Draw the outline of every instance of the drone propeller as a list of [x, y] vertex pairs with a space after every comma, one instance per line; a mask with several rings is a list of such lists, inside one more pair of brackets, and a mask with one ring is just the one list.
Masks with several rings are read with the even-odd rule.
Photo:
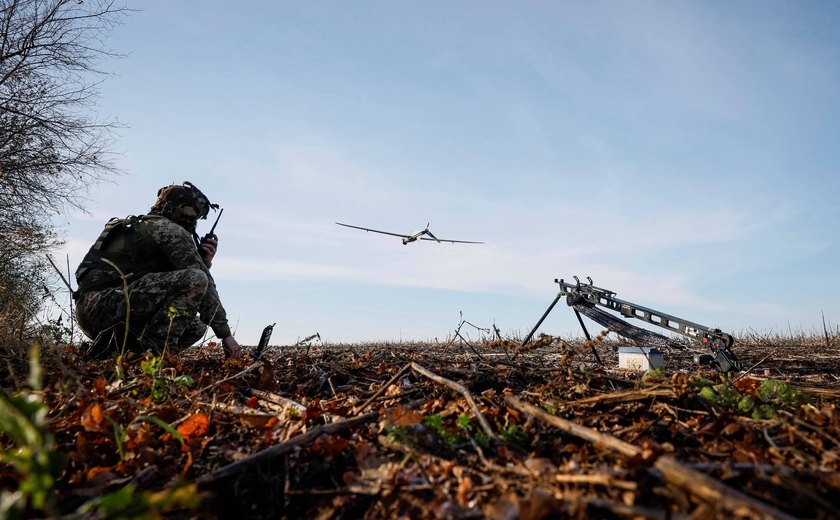
[[428, 229], [429, 227], [429, 223], [427, 223], [426, 230], [425, 228], [424, 233], [439, 243], [441, 241]]

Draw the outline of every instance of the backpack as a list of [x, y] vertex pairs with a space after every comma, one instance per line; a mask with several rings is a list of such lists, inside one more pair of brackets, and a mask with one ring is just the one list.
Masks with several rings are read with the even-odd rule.
[[137, 216], [132, 215], [125, 218], [111, 218], [78, 267], [75, 274], [78, 286], [75, 297], [82, 293], [120, 286], [125, 278], [127, 283], [134, 280], [147, 273], [170, 270], [171, 267], [147, 229], [151, 221], [162, 217], [149, 215]]

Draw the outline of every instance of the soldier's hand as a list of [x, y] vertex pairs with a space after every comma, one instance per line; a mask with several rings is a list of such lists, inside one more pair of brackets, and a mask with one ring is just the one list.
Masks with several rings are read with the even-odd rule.
[[206, 266], [209, 268], [216, 253], [218, 245], [218, 240], [215, 236], [211, 238], [202, 239], [199, 249], [200, 256], [201, 256]]
[[226, 358], [242, 359], [242, 352], [240, 346], [233, 336], [229, 336], [222, 339], [222, 346], [224, 350]]

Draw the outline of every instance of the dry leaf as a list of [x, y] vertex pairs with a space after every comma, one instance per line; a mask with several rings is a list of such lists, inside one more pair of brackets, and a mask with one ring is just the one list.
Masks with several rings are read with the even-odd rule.
[[207, 432], [209, 425], [209, 417], [203, 413], [199, 412], [190, 416], [177, 427], [177, 430], [185, 440], [185, 441], [193, 437], [199, 437], [203, 435]]
[[500, 499], [485, 506], [483, 510], [485, 517], [491, 520], [516, 520], [520, 515], [519, 499], [515, 493], [509, 493]]
[[89, 432], [95, 432], [99, 431], [104, 417], [102, 411], [101, 405], [98, 403], [91, 403], [84, 411], [80, 419], [80, 422], [84, 429]]
[[395, 426], [407, 426], [421, 423], [423, 420], [423, 415], [413, 409], [400, 405], [387, 412], [387, 421]]
[[104, 378], [100, 377], [93, 381], [93, 386], [97, 394], [103, 397], [106, 393], [107, 382]]
[[560, 502], [554, 497], [552, 492], [543, 488], [535, 488], [530, 491], [527, 497], [521, 502], [521, 513], [519, 517], [522, 520], [540, 520], [548, 518], [559, 518], [562, 511]]
[[97, 466], [90, 469], [86, 472], [86, 476], [87, 480], [91, 480], [102, 474], [108, 474], [113, 475], [111, 467], [107, 466]]
[[749, 377], [744, 377], [733, 382], [733, 386], [742, 394], [747, 395], [755, 395], [762, 381], [761, 380]]
[[473, 486], [472, 481], [469, 476], [464, 476], [460, 479], [459, 483], [456, 497], [459, 505], [463, 507], [468, 507], [469, 497], [471, 491]]
[[731, 422], [722, 429], [720, 433], [724, 436], [729, 436], [733, 434], [742, 430], [744, 426], [738, 422]]
[[558, 470], [556, 466], [548, 458], [529, 457], [524, 462], [525, 467], [537, 475], [543, 475], [557, 472]]

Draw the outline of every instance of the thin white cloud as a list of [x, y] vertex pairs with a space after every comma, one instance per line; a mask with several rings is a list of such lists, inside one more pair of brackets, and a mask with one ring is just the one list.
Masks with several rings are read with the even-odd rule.
[[[210, 27], [225, 18], [222, 6], [209, 5], [198, 26], [219, 36], [200, 48], [188, 48], [192, 69], [169, 100], [158, 100], [160, 90], [136, 89], [126, 82], [102, 93], [119, 102], [120, 118], [135, 126], [127, 133], [125, 169], [137, 175], [91, 191], [93, 214], [73, 217], [69, 226], [71, 263], [78, 263], [109, 217], [146, 211], [160, 186], [190, 178], [227, 209], [219, 227], [221, 247], [213, 270], [227, 296], [244, 299], [239, 287], [263, 286], [266, 299], [290, 282], [428, 289], [441, 297], [429, 306], [444, 306], [452, 291], [467, 292], [476, 313], [502, 312], [481, 303], [510, 296], [541, 301], [555, 293], [554, 277], [588, 276], [627, 299], [656, 306], [702, 309], [718, 315], [777, 321], [797, 312], [791, 303], [763, 301], [744, 289], [762, 284], [754, 277], [796, 272], [801, 259], [830, 272], [825, 258], [835, 243], [836, 210], [813, 203], [837, 186], [830, 173], [837, 152], [818, 140], [834, 132], [833, 98], [838, 76], [833, 38], [822, 42], [785, 22], [789, 6], [721, 8], [706, 4], [614, 3], [514, 6], [495, 4], [479, 13], [446, 4], [411, 10], [377, 8], [346, 25], [350, 11], [316, 8], [319, 31], [310, 31], [311, 8], [285, 6], [268, 28], [264, 9], [238, 9], [234, 26]], [[183, 64], [179, 18], [189, 11], [161, 3], [140, 19], [130, 44], [145, 60], [125, 60], [125, 78], [148, 77], [156, 84]], [[430, 223], [438, 237], [486, 241], [486, 245], [400, 244], [398, 239], [337, 227], [335, 221], [399, 232]], [[378, 304], [358, 296], [358, 335], [379, 326], [371, 311]], [[204, 64], [236, 63], [237, 73], [222, 81], [191, 84], [196, 78], [217, 77], [218, 71]], [[725, 296], [700, 293], [719, 277], [731, 281]], [[830, 296], [815, 296], [802, 307], [831, 306]], [[254, 53], [232, 52], [234, 39]], [[222, 112], [209, 117], [203, 107], [223, 106]], [[819, 24], [803, 12], [803, 29]], [[176, 101], [189, 92], [195, 95], [184, 107]], [[429, 24], [441, 11], [448, 13], [442, 23]], [[797, 169], [800, 157], [808, 157], [809, 168]]]

